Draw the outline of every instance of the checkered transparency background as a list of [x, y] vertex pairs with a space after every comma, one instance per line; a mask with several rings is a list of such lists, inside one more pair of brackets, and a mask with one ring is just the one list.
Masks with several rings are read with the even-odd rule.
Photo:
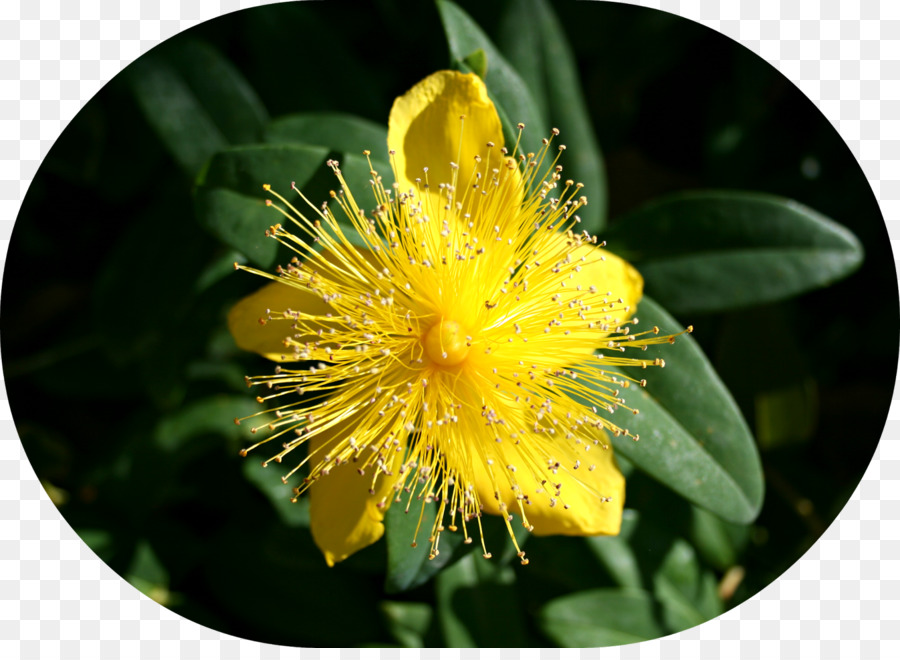
[[[132, 588], [94, 555], [61, 517], [39, 484], [17, 437], [5, 391], [0, 391], [0, 658], [296, 658], [296, 650], [244, 641], [203, 628], [164, 609]], [[803, 559], [753, 599], [713, 621], [669, 638], [602, 651], [604, 658], [855, 658], [900, 657], [900, 428], [900, 403], [894, 400], [879, 449], [853, 497], [834, 524]], [[107, 80], [157, 43], [193, 25], [228, 12], [265, 3], [236, 0], [145, 0], [120, 4], [114, 0], [5, 0], [0, 5], [0, 250], [4, 259], [19, 205], [40, 164], [62, 129]], [[775, 66], [815, 102], [855, 153], [880, 201], [892, 243], [900, 242], [900, 4], [893, 0], [845, 2], [671, 0], [639, 3], [696, 20], [743, 43]], [[473, 656], [551, 660], [595, 656], [601, 652], [545, 649], [514, 651], [411, 651], [408, 656], [441, 659]], [[371, 649], [302, 651], [303, 656], [329, 660], [379, 660], [408, 652]]]

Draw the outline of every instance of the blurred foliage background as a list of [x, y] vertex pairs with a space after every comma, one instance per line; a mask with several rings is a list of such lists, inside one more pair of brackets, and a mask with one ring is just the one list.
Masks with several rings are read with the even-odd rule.
[[[440, 11], [434, 4], [378, 1], [365, 8], [340, 2], [276, 4], [223, 16], [177, 36], [141, 58], [90, 100], [51, 149], [24, 201], [11, 242], [2, 292], [2, 347], [7, 388], [18, 430], [34, 469], [67, 521], [103, 560], [138, 588], [183, 616], [232, 635], [287, 645], [535, 646], [627, 643], [690, 627], [742, 602], [779, 576], [821, 535], [853, 493], [882, 433], [893, 388], [898, 349], [897, 279], [886, 230], [871, 190], [848, 148], [812, 103], [772, 67], [730, 39], [674, 15], [620, 4], [510, 0], [494, 3], [459, 2], [530, 85], [538, 113], [553, 117], [567, 109], [580, 79], [589, 121], [604, 156], [593, 176], [607, 188], [586, 191], [609, 218], [609, 236], [629, 237], [620, 220], [661, 195], [699, 189], [759, 191], [793, 199], [849, 227], [864, 246], [867, 259], [857, 273], [833, 286], [781, 301], [738, 300], [728, 309], [703, 309], [704, 295], [667, 305], [681, 324], [693, 323], [696, 337], [755, 433], [767, 490], [761, 514], [750, 524], [729, 523], [685, 500], [623, 460], [629, 478], [624, 531], [616, 539], [527, 538], [528, 565], [452, 552], [443, 571], [396, 565], [395, 545], [405, 521], [388, 519], [389, 538], [329, 571], [309, 536], [307, 507], [287, 502], [288, 488], [254, 458], [238, 458], [244, 432], [231, 421], [258, 408], [242, 377], [271, 370], [261, 358], [237, 351], [224, 325], [228, 307], [261, 283], [232, 269], [233, 261], [274, 259], [255, 234], [243, 252], [234, 248], [243, 226], [211, 226], [195, 185], [211, 157], [230, 146], [279, 141], [280, 132], [305, 130], [316, 134], [325, 154], [347, 152], [340, 135], [279, 119], [296, 113], [343, 112], [362, 118], [359, 135], [381, 136], [392, 100], [434, 70], [455, 65], [478, 69], [484, 62], [451, 56]], [[569, 81], [558, 39], [534, 46], [554, 11], [573, 53], [578, 76]], [[312, 199], [324, 199], [333, 181], [324, 167], [304, 187]], [[648, 263], [648, 290], [665, 304], [675, 294], [654, 288]], [[505, 547], [503, 526], [487, 525], [496, 548]], [[499, 70], [495, 53], [487, 52], [488, 75]]]

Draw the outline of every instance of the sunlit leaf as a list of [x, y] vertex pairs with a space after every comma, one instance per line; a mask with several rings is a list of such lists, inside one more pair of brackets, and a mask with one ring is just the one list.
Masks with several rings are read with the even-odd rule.
[[[628, 406], [640, 412], [632, 416], [621, 408], [614, 419], [639, 437], [639, 441], [623, 436], [611, 438], [615, 449], [644, 471], [690, 501], [734, 522], [751, 522], [761, 507], [764, 487], [759, 455], [753, 438], [735, 402], [696, 342], [688, 335], [682, 335], [674, 343], [651, 347], [640, 355], [641, 359], [653, 360], [658, 357], [665, 360], [666, 367], [631, 368], [622, 370], [636, 380], [647, 379], [646, 387], [633, 386], [619, 390]], [[638, 314], [643, 328], [659, 327], [661, 334], [678, 333], [682, 328], [658, 304], [645, 297], [639, 305]]]
[[610, 250], [632, 262], [644, 276], [646, 292], [674, 313], [683, 315], [692, 312], [717, 312], [785, 299], [830, 284], [847, 276], [859, 267], [863, 259], [862, 245], [849, 230], [811, 209], [793, 201], [765, 194], [730, 191], [702, 191], [675, 195], [651, 203], [622, 218], [603, 235]]

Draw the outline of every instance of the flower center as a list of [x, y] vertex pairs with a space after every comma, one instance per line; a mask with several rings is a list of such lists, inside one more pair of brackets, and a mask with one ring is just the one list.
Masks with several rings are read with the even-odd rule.
[[469, 347], [465, 329], [456, 321], [442, 319], [431, 327], [425, 335], [423, 342], [426, 353], [433, 362], [441, 366], [453, 366], [459, 364], [465, 360], [469, 352]]

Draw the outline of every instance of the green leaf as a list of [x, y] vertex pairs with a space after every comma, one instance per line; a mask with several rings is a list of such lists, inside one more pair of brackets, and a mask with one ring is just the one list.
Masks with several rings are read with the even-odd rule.
[[195, 195], [195, 209], [199, 222], [221, 241], [244, 254], [256, 264], [264, 268], [271, 267], [275, 262], [278, 251], [278, 242], [266, 236], [266, 230], [272, 225], [283, 222], [284, 218], [274, 209], [266, 206], [263, 185], [269, 184], [282, 194], [289, 194], [292, 180], [301, 188], [318, 170], [323, 169], [328, 152], [326, 148], [296, 145], [237, 147], [221, 151], [214, 156], [205, 171], [200, 175]]
[[320, 170], [327, 170], [325, 165], [328, 149], [316, 146], [289, 144], [273, 145], [251, 145], [230, 148], [215, 154], [205, 171], [198, 177], [197, 186], [212, 188], [225, 188], [247, 195], [257, 195], [262, 199], [266, 197], [263, 190], [263, 184], [269, 184], [283, 195], [288, 196], [292, 181], [300, 188]]
[[[384, 520], [386, 535], [388, 556], [387, 573], [385, 579], [385, 593], [397, 593], [414, 588], [429, 580], [453, 559], [458, 559], [461, 553], [471, 550], [472, 545], [463, 545], [464, 538], [461, 529], [456, 532], [444, 531], [440, 537], [437, 557], [429, 560], [430, 546], [429, 537], [433, 526], [438, 506], [433, 502], [425, 503], [423, 508], [419, 502], [414, 501], [406, 513], [404, 502], [396, 503], [389, 508]], [[415, 541], [417, 547], [411, 547]]]
[[382, 161], [387, 155], [387, 131], [385, 126], [352, 115], [339, 113], [298, 113], [279, 118], [269, 123], [263, 132], [263, 140], [268, 143], [296, 143], [326, 147], [333, 151], [344, 152], [360, 156], [364, 150], [369, 150]]
[[309, 497], [299, 497], [296, 502], [292, 502], [293, 490], [292, 486], [281, 481], [281, 473], [271, 465], [267, 468], [263, 466], [261, 461], [253, 458], [247, 458], [243, 468], [245, 478], [256, 486], [268, 499], [285, 525], [308, 528], [310, 519]]
[[107, 530], [88, 528], [75, 529], [78, 535], [87, 546], [103, 561], [108, 565], [114, 554], [114, 545], [113, 534]]
[[488, 65], [487, 56], [484, 50], [479, 48], [465, 57], [463, 61], [468, 68], [480, 78], [483, 80], [487, 73], [487, 67]]
[[603, 236], [610, 250], [632, 262], [644, 276], [646, 292], [677, 314], [718, 312], [785, 299], [807, 291], [826, 286], [852, 273], [863, 261], [863, 247], [850, 231], [815, 211], [793, 201], [765, 194], [725, 191], [702, 191], [679, 194], [653, 202], [623, 218]]
[[658, 638], [666, 633], [657, 622], [654, 615], [655, 602], [648, 592], [635, 589], [595, 589], [574, 594], [555, 599], [546, 604], [539, 612], [539, 624], [544, 633], [562, 647], [592, 647], [628, 644]]
[[480, 553], [474, 552], [468, 554], [459, 561], [441, 572], [436, 579], [437, 618], [447, 647], [470, 647], [484, 646], [508, 647], [535, 646], [528, 632], [521, 600], [515, 589], [515, 573], [512, 568], [490, 559], [483, 558]]
[[260, 411], [260, 406], [252, 396], [226, 395], [219, 395], [195, 401], [169, 414], [160, 421], [154, 432], [154, 445], [165, 452], [172, 452], [182, 449], [201, 436], [215, 436], [220, 443], [222, 438], [227, 438], [232, 442], [232, 446], [237, 446], [241, 440], [247, 437], [246, 428], [235, 424], [235, 418], [248, 416]]
[[550, 128], [542, 115], [523, 80], [473, 19], [455, 4], [446, 0], [438, 0], [437, 4], [448, 42], [451, 58], [461, 65], [465, 65], [468, 57], [476, 51], [482, 50], [486, 59], [486, 73], [484, 79], [490, 98], [496, 105], [503, 124], [505, 141], [511, 146], [516, 138], [515, 124], [521, 122], [527, 126], [522, 141], [525, 151], [537, 151], [541, 139]]
[[254, 141], [267, 118], [266, 111], [250, 86], [233, 66], [209, 45], [183, 39], [179, 39], [139, 59], [127, 69], [126, 78], [147, 121], [152, 126], [177, 162], [188, 175], [194, 176], [213, 154], [231, 144]]
[[721, 603], [716, 600], [710, 600], [708, 592], [701, 600], [702, 587], [709, 579], [703, 579], [694, 549], [686, 541], [679, 539], [671, 547], [659, 569], [654, 576], [654, 593], [662, 605], [664, 621], [671, 632], [677, 632], [700, 624], [718, 615], [722, 610]]
[[724, 571], [736, 564], [738, 559], [738, 553], [746, 543], [749, 537], [749, 529], [745, 526], [736, 525], [722, 520], [704, 509], [697, 507], [692, 507], [692, 513], [690, 525], [689, 538], [705, 561], [718, 570]]
[[268, 120], [268, 112], [255, 91], [235, 66], [210, 44], [189, 39], [175, 39], [167, 55], [184, 81], [226, 139], [233, 145], [258, 141], [262, 129]]
[[[628, 412], [621, 409], [612, 419], [641, 438], [637, 442], [625, 436], [611, 438], [615, 449], [644, 471], [690, 501], [727, 520], [744, 523], [754, 520], [762, 504], [764, 485], [759, 455], [753, 438], [735, 402], [696, 342], [688, 335], [682, 335], [672, 344], [650, 346], [639, 358], [652, 360], [658, 357], [665, 360], [665, 368], [654, 367], [622, 369], [626, 374], [638, 380], [647, 379], [647, 387], [634, 386], [619, 389], [628, 407], [639, 410], [639, 414], [625, 418]], [[658, 326], [662, 335], [678, 333], [682, 327], [657, 304], [646, 296], [639, 304], [640, 329]]]
[[[230, 148], [217, 153], [198, 179], [195, 200], [195, 209], [200, 223], [226, 244], [238, 250], [260, 267], [269, 268], [276, 262], [279, 252], [279, 243], [265, 234], [270, 225], [288, 222], [276, 209], [266, 206], [265, 200], [268, 195], [263, 189], [264, 184], [271, 184], [274, 191], [289, 199], [296, 209], [312, 218], [321, 203], [329, 199], [329, 191], [339, 188], [338, 181], [326, 162], [333, 153], [325, 147], [289, 144], [255, 145]], [[344, 154], [340, 164], [342, 175], [361, 208], [367, 211], [376, 205], [370, 183], [372, 177], [369, 163], [363, 155]], [[358, 246], [364, 243], [341, 211], [335, 207], [335, 215], [347, 232], [347, 238]], [[380, 175], [391, 170], [386, 163], [372, 160], [372, 165]], [[310, 207], [291, 187], [293, 183], [315, 208]], [[303, 228], [293, 225], [292, 231], [302, 235]]]
[[581, 228], [594, 233], [603, 229], [608, 205], [604, 162], [593, 128], [581, 84], [577, 64], [565, 31], [547, 0], [514, 0], [508, 2], [501, 18], [498, 41], [500, 48], [514, 66], [530, 90], [542, 116], [547, 117], [552, 125], [560, 129], [562, 142], [569, 146], [561, 162], [565, 168], [565, 178], [571, 178], [584, 184], [590, 204], [579, 211], [583, 224]]
[[621, 587], [640, 589], [643, 585], [640, 568], [637, 559], [630, 543], [630, 537], [638, 521], [639, 515], [636, 510], [624, 509], [622, 520], [622, 528], [618, 536], [602, 536], [588, 537], [585, 541], [598, 560]]
[[385, 619], [387, 627], [392, 636], [403, 646], [409, 648], [420, 648], [424, 646], [424, 639], [433, 618], [433, 611], [431, 606], [425, 603], [388, 601], [381, 601], [380, 609]]
[[125, 574], [126, 580], [145, 595], [165, 606], [172, 604], [172, 596], [168, 589], [169, 581], [169, 573], [146, 541], [141, 541], [136, 548], [135, 555], [130, 566]]
[[136, 577], [151, 584], [162, 585], [167, 585], [169, 580], [168, 573], [146, 541], [142, 541], [137, 546], [133, 560], [127, 572], [129, 579]]

